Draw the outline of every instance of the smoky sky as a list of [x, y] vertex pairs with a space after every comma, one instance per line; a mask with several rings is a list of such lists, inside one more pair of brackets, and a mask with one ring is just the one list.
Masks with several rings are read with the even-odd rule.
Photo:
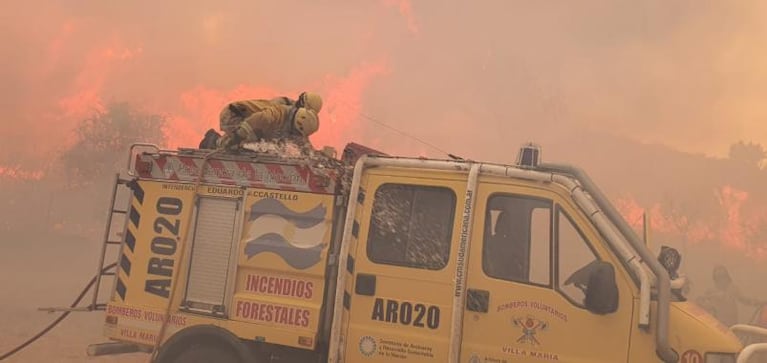
[[[640, 212], [651, 210], [650, 218], [688, 220], [693, 227], [704, 226], [711, 235], [695, 239], [654, 226], [650, 247], [668, 244], [683, 250], [683, 266], [694, 279], [696, 296], [708, 285], [712, 264], [725, 262], [742, 285], [765, 295], [764, 264], [767, 223], [765, 177], [761, 170], [736, 170], [724, 160], [713, 160], [696, 154], [724, 157], [730, 144], [739, 140], [767, 143], [767, 5], [764, 1], [644, 0], [519, 1], [515, 0], [385, 0], [163, 1], [29, 0], [0, 2], [0, 177], [8, 167], [32, 174], [72, 143], [77, 122], [109, 102], [129, 102], [152, 113], [164, 113], [173, 121], [165, 134], [186, 146], [195, 146], [207, 128], [217, 128], [218, 110], [234, 97], [267, 97], [317, 89], [326, 100], [316, 141], [342, 147], [342, 142], [360, 142], [393, 154], [443, 156], [442, 152], [381, 125], [387, 125], [451, 153], [479, 160], [514, 162], [519, 144], [533, 140], [543, 145], [543, 160], [571, 162], [584, 167], [614, 200], [627, 202]], [[25, 251], [48, 251], [52, 262], [62, 258], [46, 241], [63, 246], [60, 230], [75, 234], [101, 219], [111, 184], [100, 183], [80, 191], [65, 190], [55, 175], [35, 183], [22, 181], [2, 185], [7, 216], [0, 228], [21, 230], [6, 239]], [[97, 237], [78, 238], [65, 243], [83, 243], [72, 261], [83, 261], [88, 251], [98, 251]], [[746, 248], [732, 248], [733, 243], [758, 248], [761, 261], [745, 259]], [[33, 238], [28, 230], [56, 233], [56, 238]], [[1, 254], [22, 262], [9, 242]], [[50, 296], [46, 286], [22, 279], [24, 287], [36, 286]], [[726, 204], [720, 200], [730, 185], [734, 191]], [[41, 228], [40, 212], [45, 210], [48, 229]], [[60, 288], [59, 279], [40, 278]], [[87, 235], [101, 236], [99, 228]]]
[[[496, 1], [219, 1], [136, 1], [111, 3], [85, 0], [65, 2], [30, 1], [0, 4], [0, 49], [5, 56], [0, 72], [0, 131], [9, 138], [4, 148], [16, 155], [36, 154], [66, 140], [90, 100], [130, 102], [173, 114], [183, 93], [197, 87], [227, 92], [241, 86], [288, 90], [320, 88], [330, 79], [347, 77], [353, 70], [373, 63], [383, 69], [360, 90], [360, 112], [452, 152], [507, 161], [501, 154], [529, 138], [548, 143], [581, 138], [584, 130], [670, 146], [678, 150], [724, 156], [730, 143], [739, 140], [767, 141], [766, 107], [761, 99], [767, 90], [765, 5], [760, 2], [668, 1], [608, 1], [548, 2]], [[334, 131], [359, 140], [401, 145], [401, 136], [356, 114], [354, 127]], [[196, 132], [216, 126], [216, 119], [198, 120]], [[411, 150], [433, 152], [429, 148], [411, 141]], [[45, 139], [47, 147], [32, 146]]]

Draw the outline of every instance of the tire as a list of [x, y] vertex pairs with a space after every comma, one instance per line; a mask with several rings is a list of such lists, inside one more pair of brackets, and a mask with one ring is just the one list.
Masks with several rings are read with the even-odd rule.
[[169, 363], [244, 363], [237, 357], [236, 353], [219, 346], [207, 344], [194, 344], [180, 353]]

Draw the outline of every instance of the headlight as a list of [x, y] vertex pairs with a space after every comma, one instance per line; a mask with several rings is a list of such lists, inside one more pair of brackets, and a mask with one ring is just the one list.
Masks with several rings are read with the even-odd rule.
[[705, 363], [736, 363], [736, 354], [730, 353], [706, 353], [705, 358]]

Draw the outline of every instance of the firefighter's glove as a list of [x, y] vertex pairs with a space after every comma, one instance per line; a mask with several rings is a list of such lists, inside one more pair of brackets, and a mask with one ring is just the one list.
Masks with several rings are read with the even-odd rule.
[[240, 139], [238, 135], [236, 134], [230, 134], [228, 133], [222, 137], [219, 142], [219, 148], [222, 149], [230, 150], [235, 148], [239, 146]]

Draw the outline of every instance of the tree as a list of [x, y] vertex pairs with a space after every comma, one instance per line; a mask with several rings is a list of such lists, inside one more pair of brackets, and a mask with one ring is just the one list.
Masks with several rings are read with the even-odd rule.
[[767, 152], [761, 144], [750, 142], [747, 144], [740, 140], [739, 142], [731, 145], [729, 151], [729, 159], [734, 162], [749, 167], [761, 168], [764, 160], [767, 158]]
[[128, 147], [134, 142], [146, 142], [161, 145], [165, 143], [166, 137], [162, 130], [166, 123], [166, 117], [140, 111], [126, 103], [115, 103], [110, 105], [103, 111], [97, 111], [92, 116], [81, 121], [76, 130], [76, 143], [61, 154], [61, 163], [67, 173], [75, 184], [89, 184], [100, 177], [116, 172], [126, 160]]

